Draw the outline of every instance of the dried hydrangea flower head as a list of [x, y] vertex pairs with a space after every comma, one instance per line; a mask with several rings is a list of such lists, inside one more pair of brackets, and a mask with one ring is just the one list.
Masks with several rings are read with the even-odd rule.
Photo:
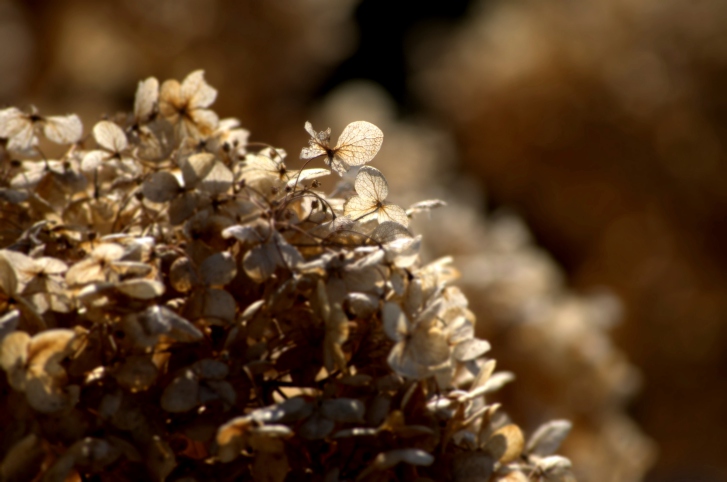
[[[551, 454], [562, 439], [563, 426], [554, 425], [527, 442], [522, 432], [489, 395], [514, 378], [509, 372], [494, 372], [495, 361], [486, 357], [491, 344], [474, 336], [475, 318], [464, 295], [451, 283], [457, 278], [449, 257], [424, 265], [420, 257], [421, 239], [409, 230], [406, 210], [387, 201], [389, 187], [383, 173], [369, 166], [360, 167], [352, 190], [344, 182], [331, 193], [321, 192], [317, 179], [331, 172], [321, 167], [288, 170], [284, 151], [269, 146], [255, 150], [235, 119], [219, 120], [209, 107], [217, 93], [196, 70], [182, 82], [148, 79], [140, 83], [133, 112], [102, 120], [92, 129], [97, 149], [70, 145], [58, 168], [36, 170], [32, 181], [8, 185], [15, 195], [1, 198], [16, 228], [0, 251], [0, 363], [3, 370], [0, 422], [9, 429], [0, 444], [5, 457], [0, 464], [0, 474], [10, 480], [65, 480], [97, 476], [125, 480], [301, 480], [318, 473], [327, 480], [468, 480], [475, 468], [481, 480], [515, 480], [536, 474], [544, 480], [569, 480], [569, 461]], [[308, 160], [321, 155], [338, 174], [372, 160], [384, 137], [374, 125], [361, 121], [350, 124], [332, 149], [328, 132], [316, 134], [302, 157]], [[429, 201], [411, 207], [412, 214], [443, 203]], [[17, 119], [6, 115], [2, 128], [8, 132]]]

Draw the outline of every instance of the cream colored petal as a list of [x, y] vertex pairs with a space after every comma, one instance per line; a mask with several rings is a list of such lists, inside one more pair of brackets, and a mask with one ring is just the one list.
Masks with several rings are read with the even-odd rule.
[[388, 184], [382, 173], [379, 170], [369, 166], [364, 166], [359, 171], [356, 177], [354, 186], [356, 191], [359, 196], [379, 202], [383, 202], [388, 197]]
[[[305, 130], [310, 134], [313, 139], [317, 138], [317, 134], [315, 130], [313, 129], [312, 124], [308, 121], [306, 121], [304, 125]], [[18, 109], [12, 108], [10, 109], [14, 109], [19, 112]], [[1, 113], [3, 111], [0, 111], [0, 115]]]
[[71, 266], [66, 274], [66, 281], [69, 286], [87, 284], [92, 282], [105, 281], [105, 275], [103, 270], [99, 264], [93, 259], [85, 259]]
[[219, 119], [217, 114], [213, 110], [199, 108], [191, 111], [190, 115], [191, 119], [199, 133], [206, 136], [211, 135], [213, 131], [217, 129]]
[[52, 116], [45, 119], [44, 128], [44, 133], [47, 138], [53, 142], [60, 144], [68, 144], [77, 142], [81, 138], [83, 130], [82, 124], [80, 119], [76, 114], [65, 116]]
[[98, 144], [107, 150], [114, 153], [119, 153], [125, 149], [128, 144], [126, 136], [122, 129], [116, 124], [112, 122], [103, 120], [97, 123], [93, 129], [93, 134]]
[[189, 74], [184, 80], [181, 85], [181, 95], [191, 109], [204, 108], [212, 104], [215, 100], [218, 92], [206, 82], [204, 78], [204, 70], [198, 70]]
[[161, 87], [159, 101], [159, 105], [160, 113], [171, 122], [173, 123], [177, 121], [179, 114], [178, 109], [183, 104], [183, 100], [181, 96], [181, 86], [177, 80], [166, 80]]
[[379, 209], [378, 216], [379, 223], [383, 222], [390, 221], [398, 223], [407, 228], [409, 224], [409, 219], [407, 215], [405, 210], [399, 206], [391, 203], [386, 203]]
[[35, 130], [31, 121], [19, 123], [15, 134], [10, 139], [7, 146], [8, 150], [22, 152], [31, 152], [38, 143], [38, 139], [35, 134]]
[[349, 217], [355, 221], [364, 222], [378, 218], [377, 217], [377, 206], [376, 202], [370, 199], [358, 196], [354, 196], [344, 203], [344, 215]]
[[87, 152], [84, 156], [81, 163], [81, 170], [85, 172], [91, 172], [101, 167], [104, 163], [113, 156], [109, 152], [102, 150], [93, 150]]
[[350, 124], [345, 128], [339, 137], [336, 147], [336, 156], [346, 164], [353, 166], [358, 166], [369, 162], [378, 152], [383, 142], [383, 134], [381, 130], [371, 123], [363, 121], [358, 121]]
[[29, 126], [32, 130], [32, 122], [25, 113], [15, 107], [11, 107], [0, 110], [0, 137], [5, 138], [10, 138], [16, 136], [21, 131]]
[[157, 79], [153, 77], [150, 77], [145, 80], [139, 82], [135, 96], [134, 111], [134, 116], [137, 122], [146, 122], [150, 117], [153, 114], [155, 106], [159, 99], [159, 83]]

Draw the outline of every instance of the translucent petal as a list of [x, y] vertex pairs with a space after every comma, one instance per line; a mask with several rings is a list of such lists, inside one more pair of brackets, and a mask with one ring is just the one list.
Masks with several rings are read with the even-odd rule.
[[33, 123], [29, 121], [18, 122], [14, 135], [10, 137], [7, 147], [9, 151], [30, 152], [39, 143], [33, 127]]
[[[312, 124], [308, 121], [306, 121], [304, 125], [305, 130], [314, 138], [317, 138], [317, 134], [315, 130], [313, 129]], [[2, 111], [0, 111], [0, 116], [2, 113]], [[15, 109], [17, 112], [17, 109], [13, 108], [10, 109]], [[2, 117], [0, 117], [1, 121]]]
[[378, 210], [376, 201], [358, 196], [353, 196], [344, 204], [344, 215], [351, 218], [352, 220], [364, 223], [370, 220], [377, 219]]
[[383, 202], [388, 197], [388, 184], [382, 173], [378, 169], [368, 166], [364, 166], [359, 171], [355, 180], [355, 189], [358, 195], [365, 198], [379, 202]]
[[135, 96], [134, 109], [134, 116], [137, 121], [141, 123], [148, 121], [154, 111], [155, 105], [158, 101], [159, 95], [159, 83], [157, 79], [153, 77], [150, 77], [145, 80], [139, 82]]
[[207, 109], [196, 109], [191, 111], [190, 116], [197, 129], [204, 135], [210, 135], [217, 127], [219, 120], [218, 116], [214, 111]]
[[374, 230], [371, 235], [372, 238], [380, 243], [385, 244], [393, 242], [400, 239], [411, 239], [412, 235], [408, 230], [398, 222], [390, 221], [380, 221], [380, 224]]
[[125, 149], [128, 145], [126, 136], [122, 129], [116, 124], [112, 122], [103, 120], [97, 123], [93, 129], [93, 134], [98, 144], [109, 151], [115, 153], [119, 153]]
[[326, 150], [319, 145], [315, 145], [305, 148], [303, 148], [300, 155], [300, 159], [307, 160], [315, 158], [326, 154]]
[[209, 106], [215, 101], [218, 91], [205, 82], [203, 70], [198, 70], [189, 74], [183, 81], [181, 85], [181, 95], [191, 109], [204, 108]]
[[358, 121], [349, 124], [343, 131], [339, 137], [335, 150], [335, 156], [344, 163], [350, 166], [358, 166], [369, 162], [378, 152], [383, 142], [383, 133], [377, 126], [365, 121]]
[[45, 118], [44, 129], [44, 133], [47, 138], [53, 142], [60, 144], [68, 144], [77, 142], [81, 137], [83, 130], [82, 124], [80, 119], [76, 114], [65, 116], [53, 116]]
[[32, 122], [25, 113], [15, 107], [11, 107], [0, 110], [0, 137], [5, 138], [10, 138], [16, 136], [19, 132], [28, 127], [32, 128]]
[[378, 211], [378, 218], [379, 222], [383, 222], [390, 221], [398, 223], [407, 228], [409, 224], [409, 219], [404, 209], [397, 205], [390, 203], [385, 203]]

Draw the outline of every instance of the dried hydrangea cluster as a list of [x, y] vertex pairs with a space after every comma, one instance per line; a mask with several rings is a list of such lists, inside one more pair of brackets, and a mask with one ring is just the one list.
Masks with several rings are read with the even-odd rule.
[[[324, 168], [287, 169], [284, 150], [248, 142], [248, 134], [235, 119], [221, 119], [209, 108], [217, 93], [197, 70], [182, 81], [148, 79], [139, 83], [134, 110], [98, 122], [86, 140], [77, 116], [47, 117], [10, 108], [0, 111], [2, 150], [0, 285], [0, 364], [4, 370], [0, 444], [2, 480], [78, 481], [96, 473], [97, 480], [416, 480], [572, 480], [569, 460], [554, 453], [571, 427], [568, 421], [545, 424], [528, 439], [489, 396], [514, 376], [495, 370], [495, 361], [486, 357], [490, 344], [474, 336], [474, 318], [461, 291], [450, 284], [457, 275], [448, 257], [422, 266], [419, 255], [421, 238], [408, 231], [409, 216], [441, 203], [427, 200], [406, 210], [387, 201], [388, 185], [381, 171], [366, 165], [378, 152], [384, 136], [375, 125], [361, 121], [348, 124], [332, 148], [329, 131], [317, 132], [307, 123], [311, 145], [300, 153], [306, 164], [321, 156], [339, 175], [359, 166], [353, 186], [343, 182], [329, 195], [321, 191], [318, 179], [331, 173]], [[68, 147], [55, 161], [44, 158], [45, 140]]]

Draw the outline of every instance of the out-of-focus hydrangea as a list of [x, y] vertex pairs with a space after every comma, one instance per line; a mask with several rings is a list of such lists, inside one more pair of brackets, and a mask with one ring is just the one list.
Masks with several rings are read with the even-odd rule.
[[[0, 116], [4, 152], [1, 209], [5, 229], [0, 252], [0, 354], [2, 405], [0, 444], [2, 480], [62, 481], [94, 477], [106, 480], [335, 480], [572, 481], [571, 461], [556, 454], [572, 423], [557, 419], [526, 435], [490, 396], [513, 378], [510, 372], [496, 372], [489, 342], [475, 337], [475, 318], [463, 293], [451, 283], [457, 278], [448, 257], [426, 264], [418, 254], [422, 239], [408, 229], [410, 215], [444, 203], [433, 200], [404, 209], [388, 200], [388, 183], [381, 171], [366, 165], [381, 147], [384, 133], [371, 123], [357, 120], [344, 130], [335, 149], [326, 144], [328, 137], [306, 128], [315, 139], [296, 162], [308, 164], [323, 156], [344, 179], [327, 195], [318, 180], [331, 172], [318, 167], [288, 172], [284, 150], [251, 144], [236, 119], [220, 119], [209, 107], [217, 94], [198, 69], [181, 81], [140, 81], [133, 112], [108, 117], [92, 127], [94, 141], [79, 142], [82, 127], [77, 116], [55, 117], [8, 107]], [[56, 161], [44, 158], [49, 142], [65, 149]]]
[[[727, 403], [727, 391], [723, 387], [727, 293], [724, 246], [727, 236], [719, 226], [727, 211], [727, 101], [723, 87], [727, 81], [727, 3], [717, 0], [694, 3], [670, 0], [591, 0], [575, 4], [530, 0], [522, 2], [479, 2], [462, 28], [446, 40], [446, 54], [436, 59], [424, 47], [415, 61], [421, 69], [422, 99], [438, 110], [461, 144], [465, 166], [482, 177], [499, 203], [517, 206], [543, 241], [568, 265], [580, 286], [609, 285], [624, 299], [627, 322], [615, 331], [616, 340], [642, 370], [647, 383], [633, 408], [646, 430], [661, 442], [660, 457], [654, 477], [687, 477], [725, 479], [727, 471], [721, 448], [727, 444], [726, 426], [718, 414]], [[688, 404], [692, 417], [680, 416]]]

